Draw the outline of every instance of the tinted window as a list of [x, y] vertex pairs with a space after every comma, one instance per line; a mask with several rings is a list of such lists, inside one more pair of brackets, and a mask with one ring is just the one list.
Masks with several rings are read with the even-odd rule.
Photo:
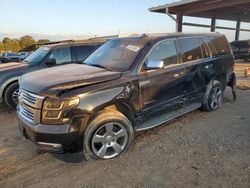
[[148, 57], [145, 63], [147, 64], [148, 61], [162, 61], [164, 62], [164, 66], [168, 66], [170, 65], [177, 64], [178, 62], [178, 57], [175, 42], [175, 40], [164, 40], [157, 44], [152, 50], [148, 56]]
[[209, 37], [210, 40], [214, 45], [218, 54], [218, 55], [229, 54], [231, 53], [231, 50], [227, 40], [226, 40], [225, 36], [218, 36], [214, 37]]
[[205, 39], [204, 38], [200, 39], [202, 40], [202, 45], [201, 46], [202, 50], [203, 58], [206, 58], [211, 57], [211, 54], [210, 54], [208, 46]]
[[216, 49], [214, 45], [212, 39], [214, 38], [212, 37], [205, 37], [207, 43], [209, 47], [210, 51], [211, 54], [209, 54], [213, 57], [216, 57], [218, 54]]
[[49, 55], [49, 59], [55, 59], [56, 63], [56, 64], [60, 64], [71, 63], [71, 51], [69, 47], [63, 47], [65, 48], [60, 48], [56, 49]]
[[82, 61], [86, 59], [97, 47], [98, 46], [74, 46], [73, 49], [74, 54], [76, 55], [77, 61]]
[[183, 62], [186, 62], [200, 59], [202, 58], [202, 54], [200, 41], [199, 38], [183, 38], [178, 40], [179, 47], [181, 54], [181, 55]]

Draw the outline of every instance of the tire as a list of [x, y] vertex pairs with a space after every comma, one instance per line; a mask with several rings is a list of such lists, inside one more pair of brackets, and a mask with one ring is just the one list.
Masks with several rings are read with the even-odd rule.
[[7, 87], [7, 88], [4, 95], [5, 103], [11, 108], [16, 109], [16, 108], [18, 101], [18, 94], [19, 86], [18, 82], [16, 82], [14, 83]]
[[208, 86], [207, 91], [204, 98], [203, 102], [202, 107], [203, 110], [209, 112], [218, 110], [221, 107], [223, 98], [224, 88], [222, 83], [216, 80], [215, 80]]
[[86, 129], [84, 134], [83, 149], [83, 153], [86, 160], [95, 159], [95, 160], [100, 159], [104, 160], [111, 159], [117, 157], [126, 152], [132, 142], [134, 138], [134, 131], [130, 121], [120, 112], [111, 110], [106, 110], [108, 111], [103, 111], [96, 116], [91, 122]]

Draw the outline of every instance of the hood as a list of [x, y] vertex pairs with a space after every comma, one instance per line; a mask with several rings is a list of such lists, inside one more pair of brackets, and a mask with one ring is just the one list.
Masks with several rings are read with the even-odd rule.
[[21, 69], [23, 69], [29, 66], [30, 65], [23, 63], [12, 62], [8, 63], [0, 63], [0, 73], [6, 71], [15, 71]]
[[34, 72], [24, 75], [21, 80], [21, 88], [36, 94], [45, 95], [58, 95], [61, 91], [89, 85], [112, 80], [117, 79], [121, 76], [121, 72], [113, 72], [103, 69], [86, 65], [80, 64], [68, 64], [70, 65], [65, 65], [57, 67], [44, 69], [39, 71]]

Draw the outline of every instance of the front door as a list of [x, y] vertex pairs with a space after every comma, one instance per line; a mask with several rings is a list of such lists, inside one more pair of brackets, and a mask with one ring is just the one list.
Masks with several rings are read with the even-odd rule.
[[[185, 84], [184, 83], [184, 70], [183, 66], [179, 62], [179, 58], [176, 47], [175, 39], [168, 39], [160, 42], [155, 45], [147, 57], [142, 68], [141, 72], [139, 76], [139, 83], [141, 95], [141, 104], [142, 112], [151, 115], [158, 112], [169, 110], [173, 110], [182, 106], [183, 93]], [[162, 69], [148, 70], [147, 66], [150, 61], [163, 61], [164, 65]]]

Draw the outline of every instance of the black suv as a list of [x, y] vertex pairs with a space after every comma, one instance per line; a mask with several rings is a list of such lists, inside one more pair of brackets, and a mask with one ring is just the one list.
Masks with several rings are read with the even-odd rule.
[[229, 44], [224, 35], [217, 34], [183, 34], [147, 35], [117, 39], [113, 39], [104, 44], [85, 60], [84, 64], [77, 64], [67, 65], [24, 75], [20, 80], [21, 88], [17, 110], [20, 121], [19, 128], [23, 135], [37, 144], [41, 150], [49, 152], [64, 152], [76, 148], [81, 148], [86, 158], [105, 159], [111, 159], [123, 153], [127, 150], [133, 139], [135, 131], [140, 131], [152, 128], [198, 108], [202, 108], [207, 111], [217, 110], [222, 104], [223, 93], [227, 85], [235, 89], [234, 61]]
[[78, 42], [72, 42], [55, 44], [41, 47], [29, 56], [21, 63], [16, 63], [0, 64], [0, 103], [4, 101], [7, 105], [15, 109], [17, 104], [18, 98], [18, 91], [19, 87], [18, 80], [23, 74], [34, 71], [54, 66], [67, 64], [72, 63], [77, 63], [81, 62], [93, 52], [93, 51], [106, 41], [104, 40], [97, 40], [91, 39], [93, 40], [89, 40]]
[[244, 40], [240, 41], [235, 41], [231, 43], [231, 45], [235, 59], [237, 60], [238, 59], [247, 61], [250, 60], [250, 40]]

